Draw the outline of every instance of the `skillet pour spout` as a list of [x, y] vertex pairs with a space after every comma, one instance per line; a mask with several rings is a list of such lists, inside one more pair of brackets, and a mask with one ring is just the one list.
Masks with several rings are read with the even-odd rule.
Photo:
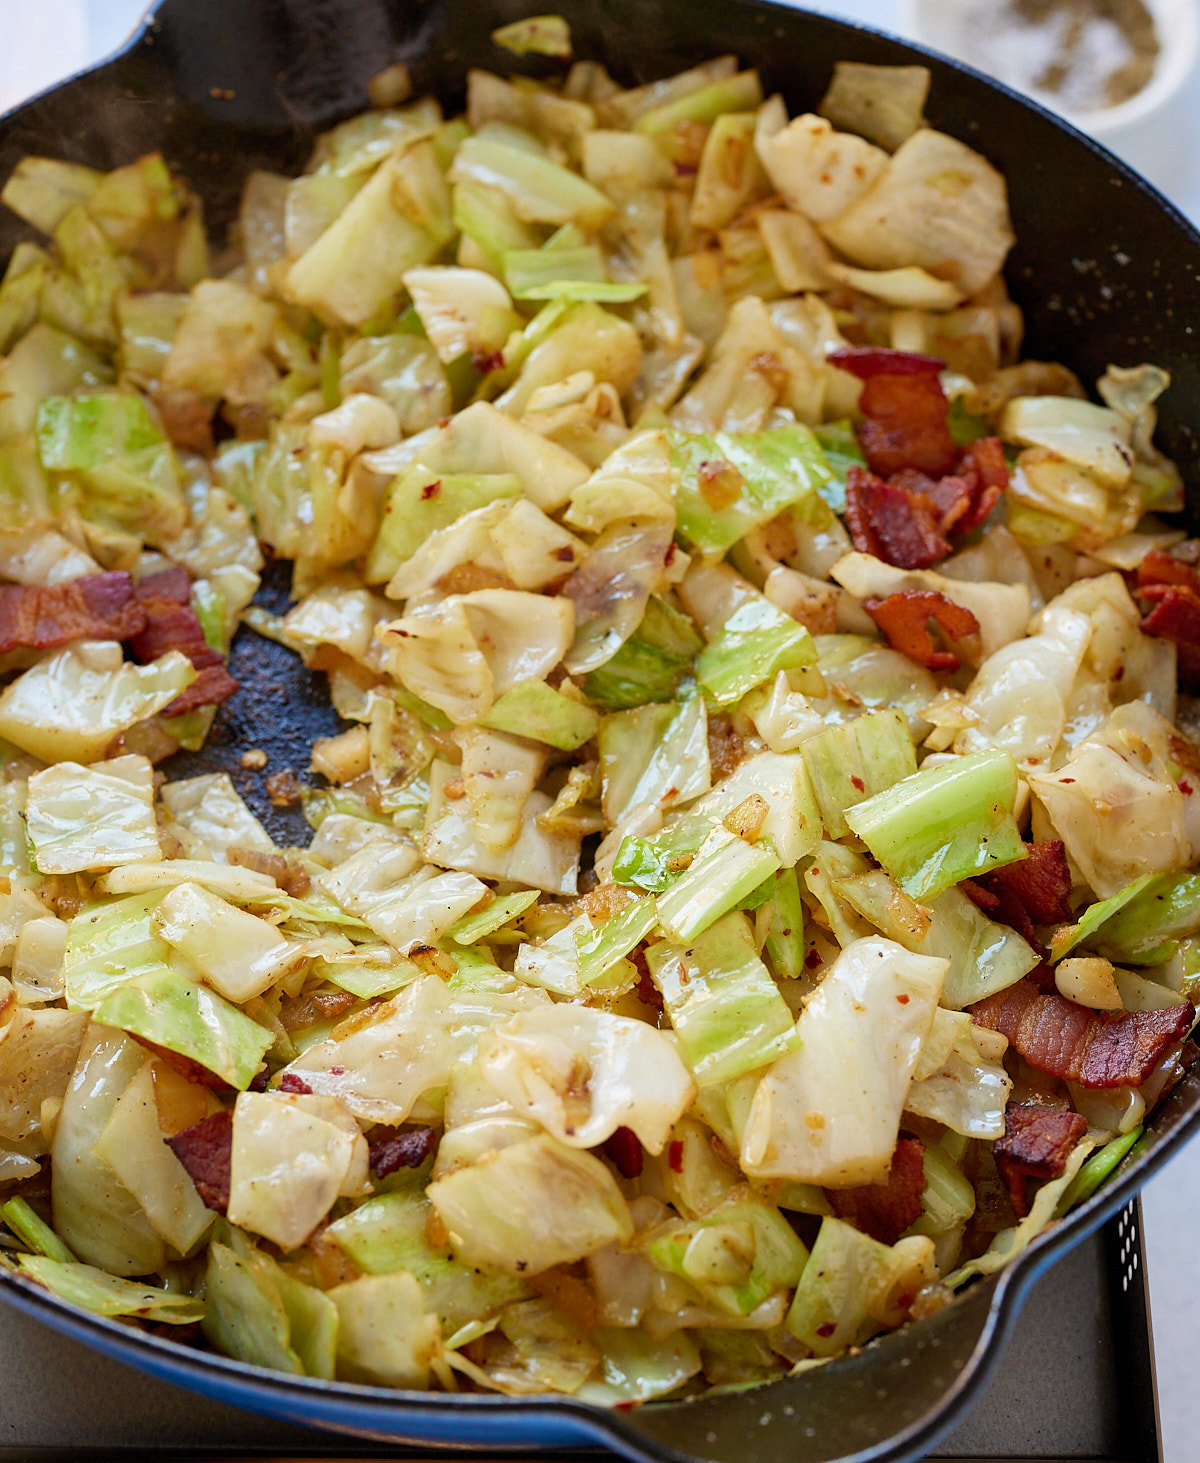
[[[927, 120], [984, 153], [1006, 175], [1018, 241], [1006, 269], [1010, 291], [1026, 314], [1026, 358], [1063, 361], [1092, 381], [1108, 366], [1154, 361], [1170, 371], [1174, 384], [1163, 400], [1159, 439], [1189, 482], [1192, 523], [1200, 522], [1200, 368], [1194, 322], [1200, 319], [1200, 237], [1157, 193], [1094, 143], [1029, 103], [961, 66], [870, 30], [758, 0], [554, 0], [571, 27], [577, 56], [600, 60], [625, 84], [643, 83], [727, 51], [761, 70], [767, 92], [781, 91], [792, 114], [816, 107], [837, 60], [930, 67], [933, 78]], [[1156, 1113], [1144, 1144], [1117, 1179], [1040, 1239], [1004, 1273], [973, 1286], [936, 1314], [847, 1356], [764, 1388], [607, 1414], [571, 1400], [409, 1393], [283, 1376], [202, 1352], [70, 1309], [43, 1291], [0, 1271], [0, 1296], [69, 1335], [161, 1378], [265, 1414], [380, 1440], [500, 1449], [605, 1445], [632, 1459], [776, 1463], [902, 1463], [922, 1457], [948, 1433], [979, 1394], [999, 1356], [1021, 1302], [1039, 1273], [1118, 1211], [1200, 1124], [1200, 1077], [1188, 1076]], [[244, 178], [255, 169], [299, 171], [317, 132], [368, 106], [367, 80], [397, 60], [409, 65], [415, 90], [460, 106], [470, 66], [546, 74], [556, 63], [496, 50], [490, 32], [534, 9], [528, 0], [162, 0], [123, 54], [0, 119], [0, 180], [31, 151], [110, 169], [158, 148], [201, 195], [217, 242], [235, 216]], [[247, 745], [263, 748], [274, 766], [305, 766], [311, 742], [338, 725], [324, 692], [287, 650], [241, 631], [230, 668], [250, 690], [223, 708], [204, 751], [168, 764], [171, 778], [230, 768]], [[307, 842], [303, 819], [250, 785], [246, 799], [281, 844]], [[29, 234], [13, 214], [2, 211], [0, 256]], [[278, 609], [287, 576], [275, 573], [264, 583], [265, 602]]]

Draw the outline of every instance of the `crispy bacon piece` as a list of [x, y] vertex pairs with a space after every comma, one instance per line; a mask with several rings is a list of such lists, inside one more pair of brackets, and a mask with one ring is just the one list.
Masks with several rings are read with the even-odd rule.
[[960, 531], [967, 532], [979, 526], [985, 521], [1008, 486], [1009, 474], [1000, 438], [990, 437], [977, 440], [967, 448], [956, 471], [966, 480], [972, 482], [972, 505], [957, 525]]
[[1200, 573], [1192, 566], [1162, 550], [1152, 550], [1143, 559], [1137, 570], [1137, 582], [1139, 591], [1151, 585], [1171, 585], [1187, 587], [1200, 594]]
[[921, 495], [928, 503], [934, 515], [940, 533], [946, 535], [962, 521], [971, 510], [976, 480], [955, 472], [936, 480], [910, 469], [906, 469], [890, 478], [891, 482]]
[[877, 349], [851, 350], [833, 352], [829, 361], [865, 381], [859, 405], [864, 419], [858, 427], [858, 437], [872, 471], [885, 478], [909, 467], [938, 478], [952, 472], [960, 454], [948, 428], [949, 406], [938, 377], [944, 363], [933, 357]]
[[166, 708], [163, 714], [169, 717], [180, 715], [202, 706], [223, 704], [239, 687], [226, 668], [223, 657], [206, 643], [200, 622], [190, 602], [191, 582], [184, 568], [174, 567], [140, 581], [134, 590], [145, 617], [145, 628], [130, 638], [134, 654], [143, 664], [152, 661], [171, 650], [177, 650], [186, 655], [198, 672], [197, 680]]
[[844, 348], [832, 353], [828, 358], [830, 362], [865, 382], [878, 376], [937, 376], [945, 367], [945, 362], [939, 358], [922, 354], [875, 347]]
[[1087, 1121], [1077, 1112], [1048, 1108], [1033, 1104], [1010, 1104], [1005, 1111], [1005, 1135], [994, 1143], [993, 1152], [999, 1172], [1008, 1185], [1014, 1212], [1022, 1218], [1028, 1213], [1026, 1189], [1028, 1178], [1051, 1179], [1062, 1174], [1069, 1156], [1087, 1130]]
[[970, 1010], [975, 1023], [1004, 1034], [1018, 1053], [1036, 1069], [1095, 1090], [1144, 1083], [1166, 1051], [1188, 1033], [1196, 1015], [1191, 1002], [1156, 1011], [1101, 1013], [1069, 1001], [1056, 992], [1041, 992], [1025, 979], [973, 1006]]
[[1027, 858], [973, 880], [962, 881], [961, 888], [988, 917], [1011, 926], [1040, 954], [1045, 956], [1048, 952], [1036, 937], [1035, 926], [1045, 926], [1069, 920], [1073, 916], [1070, 904], [1071, 880], [1064, 844], [1059, 840], [1045, 840], [1030, 844]]
[[124, 640], [136, 635], [143, 630], [147, 619], [143, 607], [137, 602], [131, 577], [121, 570], [82, 576], [60, 584], [48, 586], [0, 585], [0, 654], [22, 647], [40, 650], [54, 649], [78, 639]]
[[1138, 595], [1152, 601], [1153, 606], [1140, 625], [1144, 633], [1175, 640], [1178, 651], [1178, 666], [1181, 683], [1188, 689], [1200, 689], [1200, 592], [1188, 584], [1153, 583], [1138, 587]]
[[644, 1152], [640, 1141], [630, 1128], [622, 1126], [617, 1128], [603, 1146], [603, 1153], [614, 1165], [624, 1178], [631, 1179], [637, 1178], [642, 1173], [644, 1162]]
[[223, 1214], [227, 1211], [230, 1191], [233, 1115], [229, 1110], [223, 1110], [165, 1140], [194, 1182], [198, 1194], [207, 1207]]
[[135, 1034], [133, 1038], [141, 1046], [165, 1062], [187, 1080], [200, 1086], [219, 1091], [229, 1091], [229, 1084], [219, 1076], [190, 1057], [161, 1046]]
[[855, 465], [847, 474], [846, 517], [856, 549], [904, 569], [928, 568], [950, 553], [951, 545], [938, 531], [934, 507], [923, 494], [911, 492], [898, 483], [890, 483]]
[[866, 600], [863, 607], [884, 633], [890, 645], [915, 662], [932, 670], [957, 670], [961, 662], [953, 652], [936, 648], [929, 630], [929, 620], [936, 622], [952, 640], [960, 640], [968, 635], [978, 633], [980, 627], [976, 615], [935, 591], [907, 590], [894, 593], [885, 598]]
[[400, 1128], [378, 1128], [373, 1130], [368, 1142], [370, 1168], [378, 1178], [383, 1178], [403, 1167], [418, 1168], [436, 1147], [437, 1133], [433, 1127], [407, 1125]]
[[922, 1212], [921, 1198], [925, 1185], [923, 1146], [917, 1138], [900, 1138], [897, 1144], [888, 1177], [884, 1183], [865, 1185], [847, 1189], [826, 1190], [834, 1214], [880, 1242], [891, 1245], [915, 1222]]

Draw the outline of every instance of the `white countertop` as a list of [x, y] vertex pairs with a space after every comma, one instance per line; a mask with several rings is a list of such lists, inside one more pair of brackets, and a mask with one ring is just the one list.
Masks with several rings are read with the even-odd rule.
[[[1193, 1379], [1194, 1340], [1200, 1320], [1200, 1247], [1193, 1242], [1200, 1205], [1200, 1147], [1194, 1142], [1144, 1193], [1145, 1224], [1166, 1463], [1193, 1463], [1200, 1454], [1200, 1391]], [[3, 0], [3, 45], [0, 49], [0, 111], [112, 52], [128, 36], [146, 5], [146, 0]], [[1182, 93], [1163, 112], [1108, 144], [1157, 186], [1200, 226], [1200, 69]], [[808, 7], [885, 29], [898, 29], [898, 0], [807, 0]]]

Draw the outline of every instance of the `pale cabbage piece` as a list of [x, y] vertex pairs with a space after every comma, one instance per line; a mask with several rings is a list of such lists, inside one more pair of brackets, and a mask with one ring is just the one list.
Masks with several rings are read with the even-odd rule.
[[19, 1145], [12, 1145], [0, 1139], [0, 1183], [10, 1183], [36, 1176], [42, 1167], [36, 1158], [27, 1156], [19, 1150]]
[[1059, 744], [1065, 730], [1067, 702], [1091, 635], [1091, 624], [1085, 615], [1052, 604], [1042, 612], [1040, 632], [1002, 647], [983, 662], [967, 693], [967, 705], [974, 722], [957, 735], [953, 749], [957, 754], [968, 754], [993, 748], [1009, 752], [1022, 765], [1046, 764]]
[[462, 751], [461, 775], [471, 816], [475, 838], [489, 850], [511, 850], [523, 831], [525, 806], [547, 765], [549, 753], [543, 747], [500, 732], [475, 727], [462, 729], [454, 736]]
[[922, 114], [930, 90], [931, 72], [924, 66], [874, 65], [843, 61], [835, 63], [833, 79], [820, 105], [820, 112], [838, 127], [862, 135], [890, 150], [897, 148], [922, 125]]
[[916, 309], [934, 311], [949, 311], [965, 299], [964, 292], [951, 282], [937, 278], [918, 266], [910, 265], [900, 268], [881, 270], [858, 269], [831, 261], [825, 268], [831, 278], [896, 309]]
[[171, 830], [182, 844], [189, 859], [209, 859], [226, 864], [229, 848], [236, 847], [267, 853], [275, 852], [274, 842], [233, 786], [229, 773], [215, 773], [163, 784], [158, 795], [171, 820]]
[[50, 1149], [41, 1124], [42, 1101], [60, 1098], [75, 1067], [88, 1017], [56, 1008], [30, 1010], [15, 1003], [14, 987], [0, 976], [0, 1140], [20, 1144], [23, 1155], [34, 1158]]
[[440, 248], [437, 238], [405, 213], [396, 196], [402, 196], [405, 169], [415, 148], [400, 147], [385, 160], [324, 231], [292, 264], [286, 279], [287, 294], [298, 304], [307, 306], [333, 324], [358, 327], [370, 320], [401, 291], [406, 271], [431, 259]]
[[633, 325], [589, 300], [574, 306], [566, 318], [529, 352], [513, 385], [497, 399], [497, 408], [518, 417], [528, 410], [533, 394], [540, 388], [551, 386], [578, 372], [589, 371], [597, 382], [611, 383], [620, 396], [629, 390], [641, 371], [643, 356], [642, 340]]
[[334, 1288], [326, 1293], [338, 1309], [337, 1372], [348, 1380], [390, 1387], [423, 1389], [429, 1386], [430, 1366], [440, 1347], [440, 1330], [437, 1317], [426, 1311], [422, 1289], [412, 1273], [404, 1271], [389, 1275], [365, 1276]]
[[391, 650], [391, 671], [405, 686], [457, 722], [476, 721], [488, 712], [495, 698], [523, 681], [543, 679], [564, 657], [574, 635], [575, 613], [572, 600], [503, 589], [487, 589], [454, 596], [379, 627], [378, 636]]
[[638, 432], [609, 454], [589, 478], [572, 492], [563, 520], [584, 532], [600, 533], [618, 521], [662, 518], [674, 523], [674, 489], [666, 434], [661, 430]]
[[[12, 879], [9, 893], [0, 893], [0, 966], [12, 964], [21, 932], [29, 923], [46, 915], [47, 910], [31, 890]], [[39, 876], [33, 875], [31, 879], [37, 882]]]
[[466, 513], [448, 527], [434, 531], [393, 576], [385, 591], [391, 599], [406, 599], [435, 587], [445, 574], [462, 564], [470, 564], [502, 574], [521, 590], [537, 590], [567, 574], [587, 557], [588, 549], [584, 542], [557, 524], [526, 498], [512, 502], [501, 499]]
[[12, 980], [19, 999], [27, 1005], [59, 999], [64, 995], [63, 963], [69, 927], [66, 922], [53, 916], [45, 915], [31, 919], [20, 928], [12, 958]]
[[391, 449], [365, 456], [364, 462], [379, 474], [395, 475], [416, 461], [437, 473], [456, 474], [517, 475], [528, 498], [547, 513], [553, 513], [567, 501], [573, 490], [587, 479], [591, 470], [577, 456], [517, 421], [514, 417], [485, 401], [478, 401], [452, 416], [448, 422], [434, 426]]
[[228, 1216], [231, 1223], [270, 1239], [285, 1251], [294, 1250], [304, 1243], [340, 1194], [362, 1189], [367, 1173], [366, 1141], [352, 1118], [349, 1122], [330, 1120], [339, 1106], [328, 1099], [313, 1100], [300, 1094], [244, 1092], [239, 1094], [234, 1111]]
[[[939, 593], [974, 614], [979, 623], [980, 659], [986, 659], [1007, 644], [1024, 639], [1033, 607], [1029, 589], [1026, 585], [992, 581], [982, 582], [960, 578], [951, 579], [933, 570], [901, 570], [865, 553], [853, 552], [839, 559], [829, 571], [832, 577], [857, 599], [880, 598], [908, 590], [929, 590]], [[962, 648], [969, 659], [969, 643]]]
[[474, 722], [487, 713], [496, 698], [495, 685], [490, 665], [479, 647], [462, 596], [450, 596], [441, 603], [379, 626], [379, 639], [389, 650], [389, 672], [412, 692], [460, 724]]
[[445, 1086], [455, 1062], [473, 1060], [478, 1035], [504, 1019], [548, 1002], [546, 994], [526, 987], [510, 993], [451, 994], [439, 976], [425, 976], [371, 1012], [367, 1021], [356, 1023], [354, 1029], [311, 1046], [285, 1069], [302, 1079], [317, 1094], [339, 1098], [348, 1110], [365, 1121], [395, 1124], [406, 1121], [422, 1094]]
[[[988, 1140], [1004, 1137], [1005, 1128], [1004, 1114], [1013, 1084], [999, 1059], [1006, 1044], [1001, 1037], [1001, 1052], [984, 1049], [996, 1034], [987, 1032], [977, 1041], [969, 1014], [937, 1011], [933, 1031], [942, 1023], [944, 1037], [949, 1037], [949, 1045], [936, 1053], [930, 1052], [928, 1038], [904, 1102], [905, 1110], [931, 1119], [964, 1136]], [[954, 1016], [963, 1024], [955, 1025], [945, 1019]]]
[[1130, 439], [1130, 422], [1114, 410], [1070, 397], [1036, 396], [1015, 398], [1006, 403], [999, 430], [1005, 440], [1032, 447], [1042, 447], [1094, 474], [1107, 486], [1119, 487], [1128, 482], [1134, 457]]
[[427, 266], [406, 271], [403, 282], [427, 336], [441, 361], [446, 365], [465, 354], [490, 354], [504, 345], [511, 328], [519, 324], [508, 291], [500, 281], [482, 270], [442, 266]]
[[69, 581], [81, 576], [100, 572], [100, 566], [90, 555], [52, 528], [40, 526], [23, 529], [7, 529], [0, 532], [0, 572], [6, 580], [25, 585], [49, 586]]
[[641, 522], [612, 524], [593, 541], [588, 560], [565, 584], [561, 595], [573, 606], [575, 626], [574, 640], [565, 656], [565, 665], [573, 675], [595, 670], [612, 659], [641, 623], [650, 595], [666, 587], [668, 561], [673, 552], [671, 522], [657, 517]]
[[407, 844], [408, 840], [399, 832], [366, 817], [334, 812], [327, 815], [322, 821], [309, 846], [310, 855], [336, 867], [371, 842], [382, 839], [394, 846]]
[[135, 863], [119, 867], [99, 877], [94, 884], [95, 893], [118, 896], [171, 888], [184, 883], [193, 882], [232, 900], [248, 903], [274, 903], [281, 897], [278, 885], [270, 875], [246, 868], [193, 859], [174, 859], [156, 863]]
[[420, 854], [410, 845], [395, 846], [389, 841], [372, 841], [317, 882], [348, 913], [358, 916], [402, 954], [434, 943], [457, 919], [479, 902], [487, 887], [467, 872], [446, 872], [424, 865]]
[[581, 912], [554, 934], [539, 942], [526, 941], [520, 944], [513, 971], [523, 981], [564, 997], [575, 997], [581, 993], [581, 959], [579, 941], [592, 933], [593, 925], [586, 912]]
[[542, 679], [565, 657], [575, 630], [576, 612], [572, 600], [503, 589], [486, 589], [459, 596], [475, 638], [490, 668], [496, 697], [525, 681]]
[[792, 867], [814, 849], [821, 838], [823, 825], [803, 758], [794, 752], [785, 754], [767, 751], [744, 761], [696, 804], [693, 811], [719, 821], [755, 793], [766, 801], [768, 810], [757, 837], [770, 839], [784, 867]]
[[498, 1150], [428, 1186], [427, 1195], [448, 1231], [452, 1252], [459, 1261], [518, 1275], [535, 1275], [555, 1265], [572, 1263], [609, 1244], [628, 1241], [634, 1232], [628, 1206], [609, 1170], [594, 1156], [565, 1146], [547, 1133]]
[[148, 1058], [128, 1084], [94, 1145], [94, 1153], [103, 1160], [133, 1197], [162, 1239], [182, 1255], [190, 1254], [211, 1227], [216, 1215], [204, 1204], [191, 1177], [163, 1138], [156, 1095], [155, 1061]]
[[233, 906], [196, 883], [183, 883], [169, 890], [152, 916], [152, 927], [156, 934], [190, 961], [205, 981], [228, 1000], [241, 1004], [258, 995], [304, 960], [303, 947], [290, 944], [270, 923]]
[[494, 1029], [480, 1041], [479, 1068], [488, 1085], [520, 1115], [532, 1117], [559, 1141], [575, 1148], [595, 1148], [622, 1126], [631, 1129], [651, 1154], [661, 1153], [675, 1124], [695, 1098], [696, 1084], [669, 1038], [646, 1023], [583, 1006], [558, 1004], [517, 1016]]
[[776, 1060], [757, 1087], [742, 1136], [741, 1164], [751, 1177], [778, 1178], [837, 1187], [885, 1181], [910, 1081], [936, 1008], [949, 961], [911, 954], [893, 941], [870, 937], [853, 941], [840, 954], [797, 1020], [800, 1047]]
[[583, 174], [589, 182], [616, 201], [644, 189], [670, 186], [675, 178], [670, 161], [651, 138], [640, 133], [611, 130], [598, 127], [583, 133], [581, 163]]
[[884, 270], [916, 265], [957, 285], [966, 296], [978, 292], [997, 274], [1014, 240], [1008, 208], [1006, 181], [981, 155], [955, 139], [927, 127], [916, 132], [896, 151], [886, 169], [877, 170], [872, 187], [842, 212], [820, 220], [825, 237], [852, 262], [869, 269]]
[[602, 804], [606, 822], [616, 827], [641, 805], [651, 803], [665, 808], [688, 802], [710, 790], [711, 780], [707, 714], [702, 697], [693, 693], [678, 703], [649, 704], [604, 719], [600, 729], [600, 759], [603, 782]]
[[165, 1245], [136, 1200], [93, 1149], [125, 1090], [145, 1062], [145, 1049], [124, 1033], [92, 1023], [86, 1030], [77, 1061], [64, 1093], [52, 1146], [52, 1204], [54, 1229], [80, 1260], [118, 1276], [141, 1276], [160, 1271], [166, 1260]]
[[1184, 796], [1177, 786], [1151, 775], [1134, 756], [1124, 757], [1108, 746], [1086, 741], [1055, 771], [1032, 770], [1028, 775], [1031, 791], [1045, 810], [1054, 829], [1099, 900], [1113, 896], [1143, 874], [1181, 868], [1191, 860], [1191, 847], [1184, 824]]
[[819, 225], [840, 217], [869, 190], [890, 163], [887, 153], [859, 136], [834, 130], [828, 121], [813, 114], [804, 114], [789, 122], [781, 98], [773, 96], [759, 111], [755, 144], [758, 156], [774, 188], [782, 195], [788, 206]]
[[309, 424], [308, 442], [311, 447], [327, 446], [340, 449], [348, 460], [367, 450], [376, 450], [390, 446], [401, 439], [401, 427], [395, 410], [381, 397], [367, 393], [354, 393], [345, 396], [338, 406], [313, 418]]
[[830, 280], [827, 267], [831, 259], [830, 251], [813, 223], [801, 213], [788, 209], [763, 208], [756, 213], [756, 222], [774, 272], [786, 292], [790, 294], [827, 288]]
[[101, 759], [114, 739], [132, 726], [162, 710], [195, 680], [197, 674], [189, 659], [174, 649], [148, 665], [138, 666], [124, 662], [119, 643], [103, 641], [83, 641], [48, 656], [9, 684], [0, 695], [0, 736], [43, 760], [90, 763]]
[[146, 757], [127, 755], [86, 767], [73, 762], [60, 762], [30, 778], [26, 816], [38, 870], [47, 874], [67, 874], [162, 857], [154, 809], [153, 767]]
[[198, 283], [191, 293], [180, 320], [172, 347], [162, 370], [163, 385], [174, 390], [188, 390], [213, 400], [227, 396], [234, 400], [252, 384], [254, 375], [266, 365], [273, 385], [276, 372], [266, 362], [264, 353], [270, 343], [278, 319], [276, 307], [233, 280], [209, 280]]
[[378, 650], [373, 644], [376, 626], [393, 614], [393, 607], [381, 597], [361, 588], [350, 588], [337, 583], [324, 585], [304, 597], [284, 617], [283, 626], [288, 636], [303, 650], [331, 644], [354, 660], [376, 670], [380, 668]]
[[810, 703], [807, 695], [792, 689], [787, 671], [778, 671], [768, 691], [760, 688], [743, 702], [743, 709], [752, 721], [758, 734], [773, 753], [784, 754], [796, 751], [804, 741], [824, 730], [826, 723], [822, 716]]
[[538, 791], [530, 792], [523, 805], [521, 829], [515, 842], [507, 849], [490, 848], [477, 839], [470, 806], [465, 799], [449, 799], [444, 788], [456, 771], [447, 762], [435, 762], [430, 774], [430, 793], [422, 851], [431, 863], [472, 874], [481, 879], [510, 880], [552, 893], [575, 894], [582, 835], [543, 829], [540, 821], [553, 804], [548, 794]]

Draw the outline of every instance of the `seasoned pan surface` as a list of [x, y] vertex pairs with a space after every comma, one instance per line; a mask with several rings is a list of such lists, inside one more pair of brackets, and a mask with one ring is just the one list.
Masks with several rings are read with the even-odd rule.
[[[623, 83], [645, 82], [722, 51], [734, 51], [797, 111], [815, 105], [837, 60], [928, 65], [934, 74], [929, 122], [980, 150], [1006, 175], [1018, 241], [1008, 267], [1010, 290], [1025, 311], [1029, 357], [1064, 361], [1089, 380], [1108, 366], [1152, 360], [1169, 370], [1175, 382], [1163, 402], [1160, 440], [1189, 483], [1191, 517], [1200, 519], [1200, 360], [1200, 237], [1160, 196], [1100, 148], [1018, 97], [955, 64], [866, 29], [754, 0], [555, 0], [572, 27], [578, 54], [603, 60]], [[766, 1389], [609, 1415], [570, 1401], [417, 1394], [283, 1377], [75, 1312], [40, 1291], [4, 1276], [0, 1296], [94, 1347], [161, 1377], [257, 1411], [377, 1439], [519, 1449], [603, 1443], [633, 1458], [880, 1463], [917, 1459], [938, 1442], [979, 1394], [1036, 1274], [1120, 1209], [1200, 1123], [1200, 1077], [1191, 1076], [1156, 1115], [1148, 1148], [1130, 1169], [1008, 1269], [933, 1317], [838, 1361]], [[243, 180], [253, 168], [298, 169], [315, 132], [367, 105], [366, 80], [394, 60], [408, 62], [418, 91], [460, 98], [468, 65], [513, 69], [513, 58], [491, 46], [492, 29], [529, 11], [519, 0], [164, 0], [125, 54], [30, 103], [0, 123], [0, 178], [28, 151], [111, 168], [158, 147], [203, 196], [217, 238], [234, 215]], [[225, 769], [280, 844], [308, 841], [299, 809], [271, 804], [264, 777], [289, 767], [302, 776], [313, 739], [338, 727], [322, 684], [282, 648], [241, 631], [230, 666], [245, 688], [220, 714], [204, 752], [166, 764], [171, 777]], [[275, 609], [287, 598], [288, 565], [270, 568], [259, 598]], [[268, 752], [267, 774], [243, 772], [238, 759], [251, 746]], [[23, 235], [20, 222], [0, 217], [0, 257]]]

